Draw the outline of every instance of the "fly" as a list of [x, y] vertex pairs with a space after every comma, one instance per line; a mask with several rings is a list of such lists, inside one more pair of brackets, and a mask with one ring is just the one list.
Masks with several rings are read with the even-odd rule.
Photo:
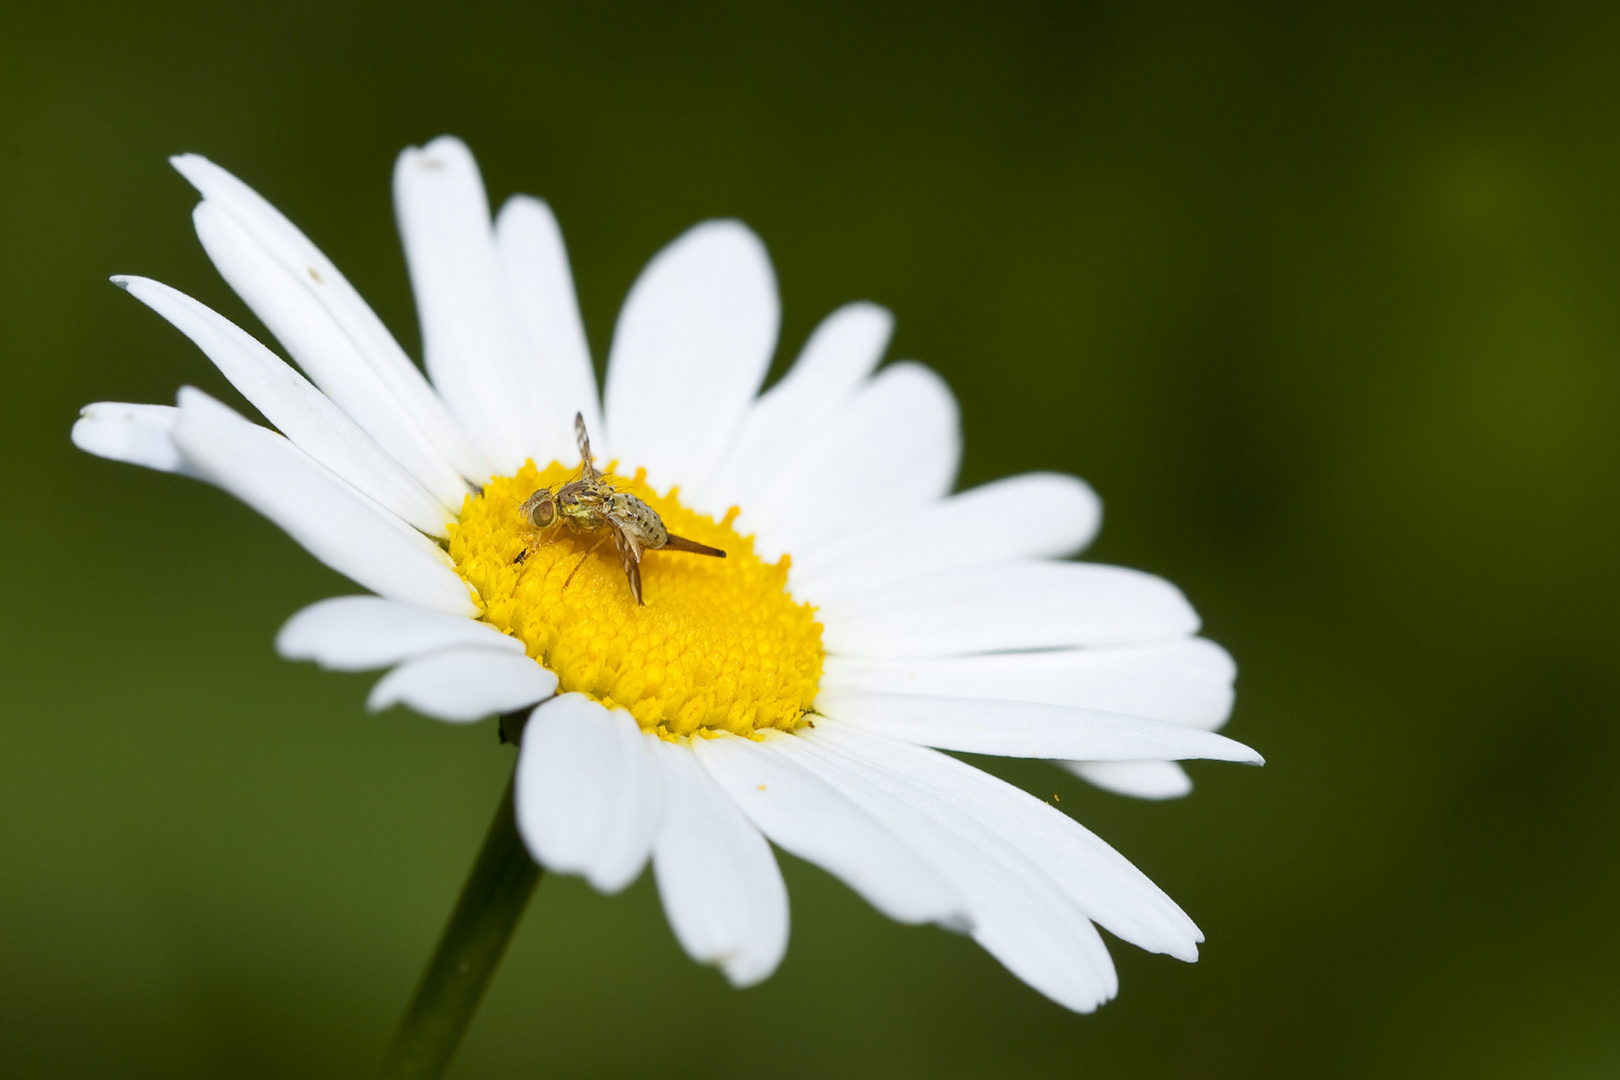
[[[669, 533], [656, 511], [634, 495], [616, 490], [594, 465], [583, 415], [576, 413], [575, 430], [583, 465], [580, 476], [554, 490], [542, 488], [533, 493], [519, 508], [520, 515], [542, 531], [560, 522], [574, 531], [607, 530], [585, 554], [564, 583], [565, 588], [584, 561], [612, 536], [631, 590], [638, 604], [644, 605], [640, 568], [643, 552], [653, 550], [679, 551], [722, 558], [726, 552]], [[528, 553], [527, 548], [518, 558], [520, 562]]]

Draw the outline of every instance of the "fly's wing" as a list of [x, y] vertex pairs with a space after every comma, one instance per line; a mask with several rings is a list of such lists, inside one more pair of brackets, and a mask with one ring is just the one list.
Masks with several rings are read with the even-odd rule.
[[642, 548], [635, 538], [610, 520], [610, 528], [632, 593], [639, 605], [644, 605], [640, 567]]
[[670, 551], [678, 551], [722, 558], [726, 558], [726, 552], [720, 549], [707, 546], [671, 533], [667, 535], [666, 541], [659, 550]]
[[587, 430], [581, 413], [576, 413], [575, 423], [576, 439], [582, 459], [582, 480], [594, 480], [601, 475], [594, 465]]
[[624, 563], [624, 568], [631, 591], [638, 605], [645, 606], [642, 590], [642, 583], [639, 564], [626, 559]]

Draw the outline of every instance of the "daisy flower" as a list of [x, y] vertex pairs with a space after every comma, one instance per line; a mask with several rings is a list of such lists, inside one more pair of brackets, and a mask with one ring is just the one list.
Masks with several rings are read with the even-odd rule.
[[[966, 932], [1029, 986], [1071, 1010], [1089, 1011], [1116, 994], [1116, 973], [1097, 926], [1143, 949], [1194, 961], [1202, 933], [1180, 908], [1122, 855], [1057, 808], [942, 751], [1048, 759], [1109, 790], [1152, 799], [1187, 793], [1181, 758], [1260, 762], [1254, 751], [1214, 733], [1229, 713], [1234, 668], [1176, 587], [1139, 571], [1068, 560], [1091, 540], [1101, 519], [1097, 497], [1075, 477], [1036, 472], [952, 495], [961, 449], [957, 403], [939, 376], [912, 361], [881, 365], [893, 321], [883, 308], [855, 302], [826, 317], [781, 381], [761, 392], [778, 336], [779, 304], [772, 267], [760, 239], [737, 221], [702, 222], [655, 255], [632, 287], [618, 317], [600, 400], [560, 229], [545, 202], [517, 195], [492, 219], [476, 163], [462, 142], [444, 137], [398, 158], [393, 192], [422, 330], [425, 376], [331, 261], [257, 192], [201, 156], [172, 159], [201, 196], [193, 222], [210, 259], [297, 366], [189, 296], [142, 277], [113, 280], [191, 339], [271, 426], [258, 425], [196, 388], [181, 388], [176, 406], [93, 403], [73, 427], [73, 442], [93, 454], [207, 480], [254, 507], [320, 560], [373, 595], [328, 598], [293, 615], [276, 640], [282, 655], [342, 670], [387, 669], [368, 697], [372, 710], [399, 703], [449, 722], [524, 717], [513, 789], [516, 831], [537, 863], [614, 894], [651, 864], [668, 921], [685, 952], [743, 987], [769, 977], [785, 955], [790, 907], [771, 844], [826, 869], [891, 918]], [[672, 534], [724, 551], [725, 559], [649, 549], [639, 563], [645, 603], [638, 603], [618, 554], [590, 529], [541, 528], [519, 509], [534, 492], [579, 478], [578, 414], [611, 489], [637, 497]]]

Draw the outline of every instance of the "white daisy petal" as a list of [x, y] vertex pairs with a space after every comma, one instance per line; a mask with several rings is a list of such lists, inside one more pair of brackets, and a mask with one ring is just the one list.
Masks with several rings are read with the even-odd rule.
[[1103, 942], [1084, 911], [1046, 870], [1047, 853], [1030, 855], [976, 816], [972, 808], [863, 753], [850, 753], [838, 742], [825, 740], [819, 728], [808, 735], [781, 740], [781, 750], [892, 829], [954, 884], [965, 899], [973, 922], [972, 937], [1018, 978], [1061, 1005], [1078, 1012], [1090, 1012], [1117, 992], [1117, 976]]
[[965, 930], [972, 924], [961, 897], [949, 882], [884, 826], [776, 748], [786, 735], [759, 743], [728, 734], [691, 741], [692, 751], [720, 787], [763, 833], [779, 847], [834, 874], [889, 918], [906, 923], [935, 922]]
[[1125, 568], [1084, 563], [1028, 561], [966, 571], [951, 571], [908, 582], [817, 613], [825, 626], [823, 642], [830, 653], [879, 658], [942, 657], [986, 652], [1083, 646], [1139, 644], [1193, 635], [1199, 627], [1198, 618], [1179, 590], [1161, 578]]
[[443, 550], [342, 480], [282, 436], [251, 423], [199, 390], [184, 386], [179, 395], [180, 415], [172, 438], [195, 471], [235, 495], [284, 530], [319, 561], [383, 597], [473, 618], [479, 612], [471, 594]]
[[621, 891], [637, 877], [648, 860], [663, 819], [664, 803], [661, 773], [647, 739], [628, 712], [608, 709], [582, 694], [570, 692], [538, 707], [524, 729], [517, 772], [516, 807], [518, 829], [537, 861], [557, 872], [582, 874], [594, 888], [609, 895]]
[[507, 305], [506, 283], [496, 251], [486, 193], [476, 164], [468, 148], [458, 139], [442, 136], [422, 148], [408, 148], [398, 158], [394, 175], [396, 209], [421, 324], [426, 369], [454, 415], [501, 472], [510, 476], [531, 456], [540, 464], [549, 462], [543, 451], [552, 444], [542, 429], [546, 396], [538, 363], [522, 344]]
[[1164, 953], [1189, 962], [1195, 960], [1203, 935], [1189, 917], [1145, 875], [1111, 847], [1062, 812], [1014, 786], [944, 754], [855, 732], [840, 723], [821, 724], [810, 734], [813, 741], [908, 778], [918, 789], [949, 803], [966, 819], [975, 822], [993, 837], [993, 843], [1020, 852], [1042, 867], [1088, 916], [1119, 937], [1149, 951]]
[[462, 647], [408, 659], [379, 680], [367, 698], [367, 708], [374, 712], [402, 703], [425, 715], [453, 722], [470, 722], [495, 714], [508, 713], [530, 706], [554, 694], [558, 680], [555, 675], [527, 656], [506, 651]]
[[[775, 347], [780, 314], [775, 277], [766, 249], [750, 229], [736, 221], [709, 221], [693, 227], [658, 253], [641, 273], [624, 302], [614, 332], [604, 394], [607, 432], [614, 453], [627, 467], [646, 466], [649, 482], [660, 489], [677, 484], [694, 495], [702, 493], [761, 385]], [[707, 513], [726, 509], [701, 505]]]
[[311, 660], [330, 670], [356, 671], [383, 668], [423, 654], [459, 647], [472, 647], [523, 655], [523, 643], [485, 623], [459, 615], [370, 596], [341, 596], [322, 600], [301, 610], [285, 623], [276, 637], [276, 648], [282, 657], [292, 660]]
[[184, 458], [174, 445], [172, 437], [174, 426], [178, 419], [178, 410], [171, 406], [114, 402], [100, 402], [84, 406], [71, 431], [71, 439], [75, 446], [95, 455], [160, 471], [185, 474], [189, 472]]
[[820, 323], [785, 376], [753, 404], [710, 485], [718, 500], [728, 505], [750, 506], [807, 438], [830, 419], [838, 408], [853, 396], [880, 361], [892, 333], [894, 318], [885, 308], [859, 301], [839, 308]]
[[774, 972], [785, 953], [789, 927], [787, 893], [776, 862], [763, 836], [703, 770], [690, 748], [647, 736], [665, 777], [666, 815], [654, 849], [654, 867], [658, 889], [670, 924], [683, 949], [696, 961], [719, 966], [733, 985], [740, 987], [756, 984]]
[[221, 207], [311, 294], [351, 340], [400, 406], [440, 455], [466, 478], [482, 483], [493, 473], [489, 462], [459, 428], [442, 401], [378, 317], [331, 261], [273, 206], [235, 176], [199, 155], [187, 154], [170, 158], [171, 164], [211, 203]]
[[116, 277], [112, 280], [171, 323], [201, 349], [243, 396], [298, 447], [408, 523], [431, 535], [444, 537], [451, 512], [399, 467], [361, 428], [309, 382], [250, 335], [201, 303], [161, 283], [140, 277]]
[[930, 660], [873, 660], [831, 655], [824, 660], [822, 687], [892, 693], [1001, 699], [1080, 707], [1149, 718], [1214, 730], [1223, 725], [1231, 710], [1235, 667], [1227, 653], [1214, 643], [1195, 637], [1144, 646], [1003, 653]]
[[592, 435], [594, 452], [604, 456], [609, 452], [601, 421], [596, 382], [563, 237], [550, 207], [543, 200], [516, 195], [505, 202], [494, 224], [495, 240], [513, 315], [536, 364], [546, 394], [541, 413], [534, 418], [538, 433], [548, 436], [552, 444], [535, 461], [543, 466], [549, 460], [572, 461], [577, 454], [572, 424], [576, 412], [582, 414]]
[[321, 288], [307, 273], [297, 274], [277, 259], [221, 205], [205, 200], [194, 209], [193, 220], [200, 240], [221, 275], [256, 314], [321, 391], [378, 443], [406, 472], [446, 507], [458, 510], [468, 490], [466, 483], [430, 442], [313, 291]]
[[885, 516], [870, 524], [865, 519], [836, 538], [797, 555], [792, 564], [792, 584], [825, 605], [860, 596], [891, 584], [935, 573], [1027, 558], [1059, 558], [1075, 554], [1093, 539], [1101, 520], [1101, 503], [1088, 485], [1074, 477], [1052, 473], [1032, 473], [1006, 479], [924, 505], [907, 514]]
[[1110, 761], [1206, 759], [1261, 764], [1264, 760], [1251, 749], [1216, 733], [1172, 723], [1086, 709], [1002, 700], [872, 693], [865, 691], [824, 689], [817, 695], [816, 710], [857, 730], [907, 742], [964, 752], [1016, 757]]
[[954, 481], [961, 454], [959, 415], [953, 394], [937, 374], [917, 363], [901, 362], [886, 367], [834, 418], [812, 435], [760, 494], [756, 504], [743, 508], [737, 527], [741, 533], [755, 532], [758, 549], [769, 560], [783, 552], [808, 553], [819, 543], [846, 530], [849, 519], [881, 505], [884, 514], [901, 513], [946, 495]]
[[1067, 761], [1059, 763], [1068, 771], [1100, 788], [1119, 794], [1150, 800], [1164, 800], [1183, 797], [1192, 791], [1192, 782], [1185, 770], [1175, 762], [1165, 761]]

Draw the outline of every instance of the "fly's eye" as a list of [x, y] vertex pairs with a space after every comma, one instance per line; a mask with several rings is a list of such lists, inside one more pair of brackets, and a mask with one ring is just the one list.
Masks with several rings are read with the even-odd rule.
[[536, 504], [531, 513], [532, 522], [538, 527], [545, 528], [552, 524], [556, 517], [555, 503], [548, 499]]

